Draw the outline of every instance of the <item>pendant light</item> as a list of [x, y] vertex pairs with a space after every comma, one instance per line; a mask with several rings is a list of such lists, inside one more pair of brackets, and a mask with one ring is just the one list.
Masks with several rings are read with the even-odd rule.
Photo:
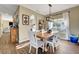
[[49, 8], [49, 16], [47, 17], [46, 18], [47, 21], [49, 21], [51, 17], [51, 9], [52, 5], [50, 4], [48, 4]]

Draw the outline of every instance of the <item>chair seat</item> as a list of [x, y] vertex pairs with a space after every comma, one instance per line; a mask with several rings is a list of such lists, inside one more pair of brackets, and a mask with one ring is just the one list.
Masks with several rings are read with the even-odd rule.
[[34, 46], [36, 48], [42, 47], [44, 44], [44, 42], [39, 40], [37, 40], [37, 44], [33, 44], [30, 46]]
[[50, 40], [49, 40], [46, 42], [52, 45], [55, 44]]
[[43, 41], [39, 41], [38, 39], [37, 43], [39, 48], [40, 47], [45, 44], [44, 43]]
[[49, 39], [46, 41], [52, 42], [53, 40], [54, 39]]
[[55, 36], [52, 36], [48, 38], [47, 42], [53, 42], [53, 37]]

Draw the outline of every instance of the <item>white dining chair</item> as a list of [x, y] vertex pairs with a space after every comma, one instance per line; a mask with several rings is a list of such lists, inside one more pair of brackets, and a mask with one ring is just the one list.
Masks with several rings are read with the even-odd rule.
[[36, 48], [36, 55], [38, 53], [38, 49], [39, 47], [43, 47], [44, 50], [44, 42], [37, 39], [34, 31], [33, 33], [30, 29], [28, 32], [29, 35], [30, 45], [29, 53], [31, 53], [31, 49], [32, 47]]
[[52, 46], [53, 54], [55, 50], [54, 51], [55, 46], [57, 48], [59, 44], [58, 40], [59, 42], [58, 34], [59, 36], [59, 33], [55, 33], [55, 34], [48, 38], [49, 39], [45, 42], [49, 44], [49, 46]]
[[54, 51], [54, 40], [53, 42], [54, 36], [52, 36], [48, 38], [46, 42], [48, 44], [50, 45], [48, 46], [52, 46], [53, 53]]

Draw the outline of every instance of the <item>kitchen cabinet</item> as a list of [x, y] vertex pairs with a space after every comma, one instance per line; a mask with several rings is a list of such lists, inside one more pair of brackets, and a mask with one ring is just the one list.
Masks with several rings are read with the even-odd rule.
[[17, 32], [16, 28], [11, 28], [10, 31], [10, 35], [11, 41], [12, 43], [16, 43]]

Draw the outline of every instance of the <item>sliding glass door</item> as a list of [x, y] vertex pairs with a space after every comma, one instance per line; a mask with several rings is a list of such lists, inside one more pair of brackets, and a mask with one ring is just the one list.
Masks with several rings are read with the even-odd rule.
[[68, 28], [67, 26], [68, 26], [67, 22], [68, 21], [63, 18], [63, 17], [61, 18], [55, 19], [51, 19], [51, 21], [48, 21], [48, 29], [51, 29], [53, 31], [59, 31], [60, 33], [60, 38], [65, 40], [69, 39], [68, 38], [67, 34], [68, 36], [68, 30], [67, 32]]

